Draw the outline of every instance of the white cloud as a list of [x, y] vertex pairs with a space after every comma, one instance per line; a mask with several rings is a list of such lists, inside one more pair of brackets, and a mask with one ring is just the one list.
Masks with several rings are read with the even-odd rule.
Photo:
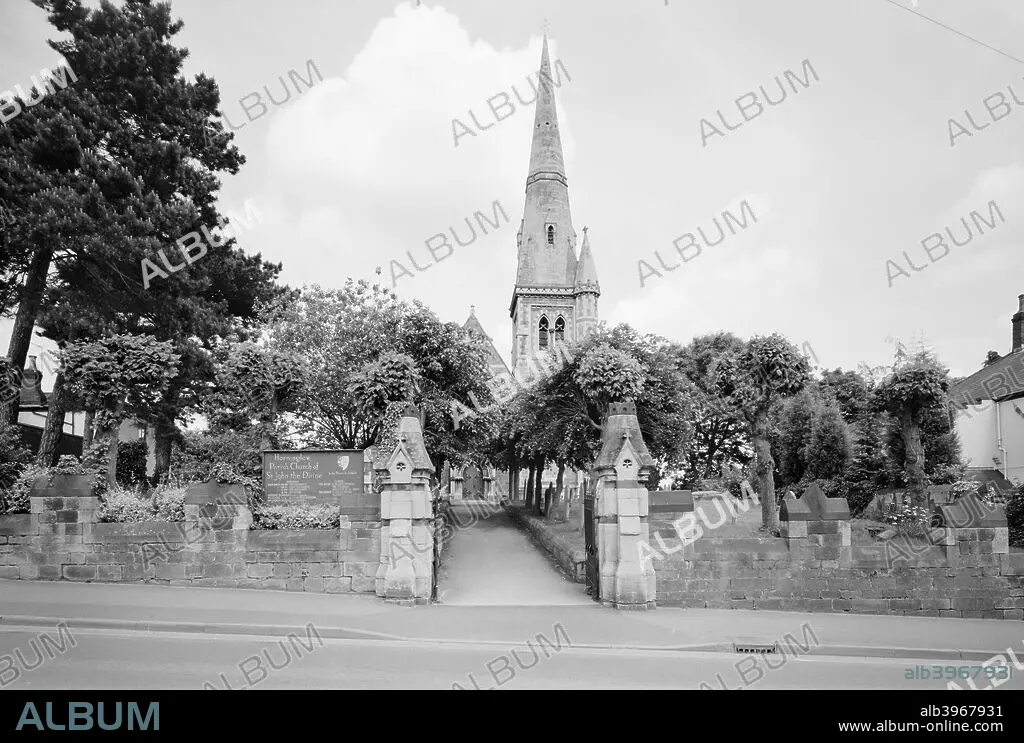
[[[376, 26], [341, 78], [328, 78], [275, 112], [266, 133], [267, 187], [257, 200], [270, 216], [260, 232], [247, 237], [246, 247], [285, 264], [284, 281], [341, 285], [347, 276], [372, 279], [378, 265], [390, 287], [389, 261], [398, 260], [410, 268], [409, 252], [422, 266], [427, 260], [426, 239], [452, 228], [466, 234], [464, 219], [479, 210], [489, 217], [497, 199], [510, 221], [465, 247], [453, 244], [455, 251], [447, 260], [397, 284], [398, 293], [423, 299], [443, 318], [462, 320], [474, 302], [483, 323], [497, 340], [507, 319], [488, 286], [510, 282], [515, 270], [517, 232], [529, 155], [534, 106], [522, 106], [515, 93], [531, 102], [542, 42], [534, 37], [524, 49], [496, 49], [482, 40], [473, 41], [456, 16], [443, 9], [402, 5]], [[485, 101], [500, 93], [507, 93], [516, 112], [498, 122]], [[574, 145], [564, 110], [559, 106], [559, 122], [567, 160], [571, 160]], [[456, 118], [477, 133], [453, 139], [452, 119]], [[558, 96], [572, 86], [570, 60], [556, 90]], [[556, 47], [549, 41], [552, 62], [558, 59]], [[478, 131], [468, 111], [486, 131]]]

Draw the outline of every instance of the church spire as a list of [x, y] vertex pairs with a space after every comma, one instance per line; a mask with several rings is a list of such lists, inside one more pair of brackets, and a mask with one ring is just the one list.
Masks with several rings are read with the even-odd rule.
[[584, 235], [576, 272], [574, 286], [576, 292], [589, 291], [600, 294], [599, 284], [596, 267], [589, 243], [588, 229], [585, 225], [583, 229]]
[[539, 74], [539, 90], [536, 104], [534, 128], [527, 188], [538, 180], [544, 179], [557, 181], [567, 187], [567, 182], [557, 117], [551, 66], [549, 58], [547, 34], [543, 39], [541, 63]]
[[567, 182], [554, 95], [554, 83], [546, 33], [543, 40], [529, 170], [527, 176], [524, 215], [518, 235], [518, 253], [517, 286], [559, 286], [572, 287], [576, 271], [576, 234], [572, 225]]
[[597, 328], [599, 320], [598, 305], [600, 290], [596, 267], [590, 246], [588, 228], [583, 226], [583, 240], [575, 276], [574, 289], [575, 318], [576, 328], [575, 338], [579, 341], [583, 340]]

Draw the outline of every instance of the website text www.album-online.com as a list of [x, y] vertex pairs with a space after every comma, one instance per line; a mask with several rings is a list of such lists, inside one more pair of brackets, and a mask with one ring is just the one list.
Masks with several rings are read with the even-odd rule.
[[842, 732], [1004, 732], [1003, 722], [985, 720], [973, 721], [965, 718], [975, 717], [982, 718], [998, 718], [1003, 716], [1002, 705], [930, 705], [921, 709], [920, 716], [924, 718], [933, 718], [923, 722], [886, 720], [875, 722], [838, 722], [838, 730]]

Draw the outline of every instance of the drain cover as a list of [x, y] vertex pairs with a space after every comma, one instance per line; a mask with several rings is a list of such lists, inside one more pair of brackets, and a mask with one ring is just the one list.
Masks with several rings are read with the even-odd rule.
[[734, 643], [735, 652], [741, 654], [773, 654], [779, 652], [776, 643]]

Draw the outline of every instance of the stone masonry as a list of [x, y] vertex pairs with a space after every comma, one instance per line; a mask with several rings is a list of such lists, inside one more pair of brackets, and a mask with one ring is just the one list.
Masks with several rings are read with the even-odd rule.
[[408, 406], [399, 422], [397, 434], [398, 441], [391, 454], [376, 472], [382, 484], [381, 501], [382, 520], [379, 563], [375, 585], [377, 595], [389, 600], [416, 603], [429, 603], [433, 589], [434, 533], [433, 496], [430, 486], [430, 478], [434, 468], [425, 448], [422, 429], [416, 407]]
[[208, 483], [191, 488], [186, 500], [186, 522], [98, 523], [99, 497], [52, 494], [76, 491], [44, 480], [37, 482], [31, 500], [32, 514], [0, 517], [0, 578], [12, 579], [158, 583], [176, 585], [252, 588], [332, 593], [351, 592], [373, 593], [380, 556], [380, 522], [345, 522], [340, 530], [250, 531], [251, 513], [235, 489]]
[[640, 544], [649, 541], [648, 516], [648, 491], [644, 483], [652, 471], [654, 463], [643, 441], [633, 402], [610, 404], [602, 434], [602, 448], [590, 476], [595, 485], [597, 515], [599, 519], [597, 534], [600, 571], [600, 597], [603, 604], [622, 609], [637, 609], [654, 608], [656, 593], [656, 574], [649, 561], [642, 559]]

